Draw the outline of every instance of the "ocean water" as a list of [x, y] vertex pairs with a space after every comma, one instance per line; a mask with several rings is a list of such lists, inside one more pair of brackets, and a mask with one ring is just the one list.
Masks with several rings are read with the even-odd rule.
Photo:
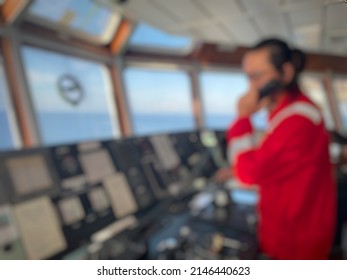
[[[91, 140], [104, 139], [109, 139], [117, 137], [116, 133], [113, 129], [110, 116], [106, 114], [77, 114], [45, 113], [40, 113], [37, 116], [42, 138], [45, 145], [54, 145], [62, 143], [73, 143]], [[190, 131], [195, 129], [195, 121], [191, 115], [165, 114], [135, 114], [133, 117], [133, 127], [135, 135], [145, 135], [163, 133], [168, 133], [184, 131]], [[4, 112], [0, 112], [0, 149], [13, 149], [13, 141], [8, 124], [7, 116]], [[205, 120], [207, 128], [221, 130], [227, 129], [234, 118], [233, 116], [219, 115], [209, 115]], [[262, 115], [253, 117], [253, 123], [257, 129], [264, 129], [266, 126], [266, 118]], [[345, 118], [343, 123], [347, 126], [347, 118]]]
[[[134, 116], [133, 120], [134, 130], [135, 134], [139, 135], [143, 135], [157, 133], [163, 133], [179, 131], [189, 131], [195, 129], [195, 122], [192, 116], [188, 115], [142, 115], [138, 114]], [[205, 126], [209, 129], [226, 130], [232, 122], [235, 119], [236, 115], [229, 115], [211, 114], [206, 117], [205, 122]], [[263, 113], [253, 115], [252, 122], [256, 129], [264, 130], [267, 126], [267, 116]]]
[[135, 135], [144, 135], [162, 133], [166, 133], [182, 131], [190, 131], [195, 129], [195, 121], [191, 115], [167, 114], [155, 114], [151, 115], [147, 114], [135, 114], [133, 117], [133, 127]]
[[42, 139], [45, 145], [55, 145], [61, 143], [73, 143], [91, 140], [102, 139], [108, 139], [116, 137], [116, 133], [113, 128], [110, 116], [106, 114], [81, 114], [43, 113], [39, 113], [37, 118]]
[[[110, 117], [106, 114], [70, 114], [48, 113], [42, 113], [38, 115], [38, 120], [40, 129], [44, 144], [49, 145], [54, 145], [60, 143], [70, 143], [98, 139], [110, 139], [116, 136], [113, 130]], [[184, 131], [190, 131], [196, 129], [195, 122], [191, 115], [167, 114], [135, 114], [132, 120], [134, 135], [145, 135], [163, 133], [168, 133]], [[208, 117], [207, 124], [207, 128], [226, 129], [230, 121], [230, 116], [223, 116], [217, 115]]]
[[[102, 139], [110, 139], [117, 136], [113, 128], [110, 116], [106, 114], [71, 114], [49, 113], [41, 113], [37, 115], [41, 134], [44, 144], [49, 145], [55, 145], [59, 143], [72, 143], [91, 140]], [[165, 133], [179, 131], [187, 131], [195, 129], [195, 124], [193, 118], [188, 115], [144, 115], [138, 114], [133, 116], [133, 123], [134, 133], [137, 135], [145, 135], [157, 133]]]
[[234, 120], [235, 116], [219, 115], [215, 114], [217, 115], [207, 115], [209, 116], [205, 118], [205, 124], [207, 128], [211, 129], [215, 129], [222, 130], [227, 129], [233, 120]]

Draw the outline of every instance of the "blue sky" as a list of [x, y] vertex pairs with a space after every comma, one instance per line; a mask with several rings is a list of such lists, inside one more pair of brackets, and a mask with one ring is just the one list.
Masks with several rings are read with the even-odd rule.
[[243, 73], [239, 72], [219, 72], [207, 71], [202, 73], [200, 77], [202, 97], [205, 111], [208, 114], [230, 115], [236, 113], [236, 107], [238, 99], [246, 92], [248, 86], [248, 82], [246, 77]]
[[124, 72], [125, 83], [129, 101], [132, 112], [150, 114], [192, 114], [192, 110], [191, 87], [189, 78], [186, 72], [178, 71], [171, 71], [134, 68], [127, 68]]

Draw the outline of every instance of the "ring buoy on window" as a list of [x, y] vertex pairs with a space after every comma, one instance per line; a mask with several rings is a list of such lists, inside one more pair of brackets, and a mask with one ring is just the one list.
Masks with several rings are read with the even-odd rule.
[[70, 104], [74, 106], [76, 106], [80, 104], [83, 100], [85, 95], [84, 91], [81, 85], [75, 77], [69, 74], [64, 74], [66, 75], [61, 76], [58, 81], [57, 83], [59, 92], [63, 99]]

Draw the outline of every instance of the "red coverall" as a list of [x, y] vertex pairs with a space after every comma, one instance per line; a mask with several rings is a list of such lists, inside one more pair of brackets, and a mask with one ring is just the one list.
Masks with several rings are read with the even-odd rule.
[[258, 207], [259, 220], [258, 235], [261, 251], [276, 259], [327, 259], [332, 245], [335, 231], [336, 209], [336, 188], [333, 170], [329, 157], [329, 136], [325, 129], [321, 112], [305, 95], [298, 91], [293, 91], [285, 97], [275, 109], [269, 114], [269, 129], [259, 145], [254, 142], [252, 126], [249, 118], [238, 118], [227, 131], [228, 154], [234, 174], [243, 184], [258, 184], [260, 192], [260, 199]]

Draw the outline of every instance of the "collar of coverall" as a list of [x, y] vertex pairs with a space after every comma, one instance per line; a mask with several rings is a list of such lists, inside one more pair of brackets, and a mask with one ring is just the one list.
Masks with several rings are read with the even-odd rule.
[[287, 90], [283, 92], [285, 93], [283, 96], [277, 103], [274, 107], [269, 113], [269, 120], [270, 120], [279, 112], [285, 107], [287, 106], [298, 99], [299, 97], [303, 95], [303, 93], [298, 89], [295, 89], [291, 90]]

